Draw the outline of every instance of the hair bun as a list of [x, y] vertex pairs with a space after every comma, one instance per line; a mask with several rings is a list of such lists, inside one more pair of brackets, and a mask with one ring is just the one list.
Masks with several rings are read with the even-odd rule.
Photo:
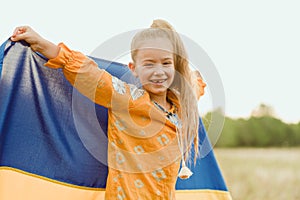
[[157, 28], [164, 29], [174, 30], [174, 29], [167, 21], [160, 19], [155, 19], [157, 20], [153, 20], [153, 22], [151, 26], [149, 27], [153, 28]]

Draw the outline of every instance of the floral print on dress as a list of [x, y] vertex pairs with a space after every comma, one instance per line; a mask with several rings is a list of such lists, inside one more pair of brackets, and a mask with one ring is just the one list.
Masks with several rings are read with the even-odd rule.
[[125, 95], [126, 91], [125, 83], [119, 79], [113, 76], [112, 77], [112, 82], [114, 90], [118, 93], [123, 95], [124, 93]]
[[135, 85], [129, 84], [130, 92], [132, 99], [135, 100], [139, 98], [143, 95], [145, 91], [142, 89], [137, 88]]

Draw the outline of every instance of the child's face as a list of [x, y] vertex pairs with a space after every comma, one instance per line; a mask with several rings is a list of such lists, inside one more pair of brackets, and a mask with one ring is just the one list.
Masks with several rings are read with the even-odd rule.
[[172, 44], [168, 40], [157, 38], [159, 39], [150, 40], [143, 42], [139, 48], [135, 57], [135, 62], [128, 64], [136, 77], [137, 76], [142, 84], [144, 89], [150, 93], [150, 95], [165, 95], [168, 89], [171, 85], [174, 79], [175, 73], [174, 61]]

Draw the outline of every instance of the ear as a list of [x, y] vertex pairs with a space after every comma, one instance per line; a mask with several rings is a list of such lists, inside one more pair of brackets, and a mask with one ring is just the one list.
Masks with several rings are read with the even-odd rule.
[[136, 70], [136, 67], [134, 63], [133, 62], [129, 62], [128, 66], [134, 76], [137, 77], [137, 74], [135, 68]]

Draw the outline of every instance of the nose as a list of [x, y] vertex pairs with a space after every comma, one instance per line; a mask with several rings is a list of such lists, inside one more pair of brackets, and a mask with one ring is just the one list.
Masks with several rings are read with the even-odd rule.
[[164, 71], [162, 67], [163, 66], [157, 66], [156, 68], [155, 66], [154, 73], [153, 74], [157, 76], [164, 75], [165, 72]]

